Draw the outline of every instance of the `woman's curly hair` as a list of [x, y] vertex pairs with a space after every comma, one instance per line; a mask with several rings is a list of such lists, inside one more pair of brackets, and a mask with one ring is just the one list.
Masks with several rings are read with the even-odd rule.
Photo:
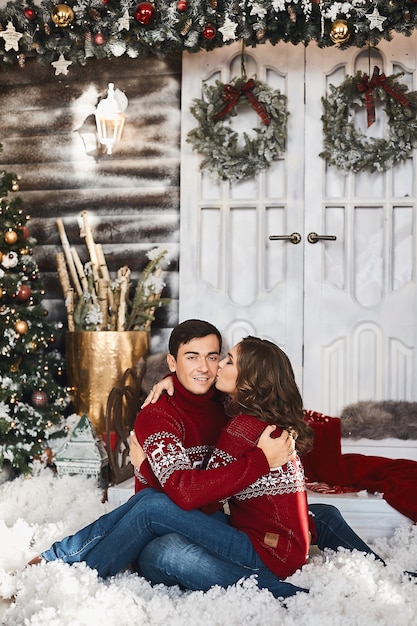
[[227, 408], [229, 415], [235, 415], [241, 412], [243, 407], [245, 413], [252, 415], [269, 424], [275, 424], [292, 433], [297, 439], [297, 449], [300, 454], [304, 454], [312, 448], [313, 436], [313, 429], [304, 422], [303, 402], [295, 378], [291, 363], [286, 354], [276, 345], [270, 341], [248, 336], [237, 345], [237, 370], [236, 391], [233, 395]]

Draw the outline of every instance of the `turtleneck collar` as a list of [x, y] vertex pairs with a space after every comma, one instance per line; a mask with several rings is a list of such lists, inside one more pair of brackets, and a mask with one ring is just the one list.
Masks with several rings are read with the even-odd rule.
[[206, 403], [212, 399], [215, 393], [215, 388], [213, 385], [210, 390], [204, 394], [195, 394], [189, 391], [181, 384], [176, 375], [176, 373], [173, 373], [172, 378], [175, 390], [174, 395], [174, 400], [177, 393], [180, 397], [181, 395], [182, 400], [191, 406], [198, 408]]

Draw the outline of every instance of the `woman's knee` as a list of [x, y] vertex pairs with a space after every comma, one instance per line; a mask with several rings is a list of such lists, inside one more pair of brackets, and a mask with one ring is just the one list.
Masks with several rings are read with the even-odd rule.
[[313, 504], [309, 505], [309, 509], [312, 514], [314, 518], [319, 519], [323, 521], [334, 520], [341, 520], [342, 516], [338, 508], [333, 505], [319, 503], [321, 504]]

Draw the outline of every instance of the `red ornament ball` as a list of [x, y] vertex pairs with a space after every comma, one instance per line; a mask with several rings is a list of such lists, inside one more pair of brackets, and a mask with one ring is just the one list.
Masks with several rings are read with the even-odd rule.
[[103, 45], [105, 42], [105, 38], [103, 34], [101, 33], [97, 33], [94, 37], [94, 43], [97, 45]]
[[25, 226], [19, 226], [19, 231], [20, 229], [22, 239], [26, 239], [28, 237], [29, 233], [29, 231], [27, 227]]
[[48, 397], [46, 393], [44, 391], [38, 390], [39, 391], [35, 391], [32, 395], [31, 402], [32, 400], [32, 405], [36, 407], [45, 407], [48, 401]]
[[186, 0], [178, 0], [177, 4], [177, 8], [179, 10], [177, 11], [184, 12], [187, 10], [188, 6]]
[[153, 19], [155, 15], [155, 7], [149, 2], [141, 2], [136, 6], [135, 13], [135, 18], [140, 24], [145, 25], [149, 25]]
[[209, 24], [204, 28], [203, 33], [203, 35], [205, 39], [209, 40], [213, 39], [216, 35], [216, 29], [210, 24]]
[[26, 7], [24, 10], [24, 14], [26, 18], [30, 21], [32, 21], [36, 18], [36, 14], [32, 7]]
[[26, 285], [21, 284], [19, 288], [17, 294], [17, 299], [21, 301], [26, 301], [31, 295], [31, 289]]

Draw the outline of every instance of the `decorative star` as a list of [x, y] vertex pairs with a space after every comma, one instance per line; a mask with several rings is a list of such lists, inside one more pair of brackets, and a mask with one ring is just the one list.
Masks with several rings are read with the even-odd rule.
[[130, 28], [130, 22], [129, 13], [127, 9], [124, 14], [122, 16], [118, 21], [118, 30], [119, 32], [123, 30], [124, 29], [128, 31]]
[[382, 23], [386, 20], [386, 16], [381, 16], [377, 8], [378, 7], [374, 7], [373, 13], [369, 14], [366, 14], [366, 17], [368, 17], [370, 24], [370, 29], [378, 28], [382, 33], [383, 29]]
[[51, 65], [55, 67], [55, 75], [64, 74], [62, 75], [67, 75], [69, 70], [68, 71], [68, 66], [72, 64], [72, 62], [65, 59], [64, 55], [61, 53], [59, 57], [58, 61], [52, 62]]
[[19, 47], [18, 42], [23, 35], [22, 33], [18, 33], [15, 28], [12, 22], [9, 22], [5, 31], [0, 33], [0, 36], [4, 38], [5, 42], [5, 51], [12, 49], [18, 51]]
[[238, 25], [237, 23], [232, 21], [229, 17], [227, 17], [222, 27], [218, 29], [222, 34], [223, 40], [224, 41], [232, 40], [236, 39], [236, 34], [235, 32]]
[[250, 15], [254, 15], [259, 17], [261, 19], [265, 17], [267, 13], [267, 8], [259, 3], [255, 2], [254, 2], [251, 9]]

